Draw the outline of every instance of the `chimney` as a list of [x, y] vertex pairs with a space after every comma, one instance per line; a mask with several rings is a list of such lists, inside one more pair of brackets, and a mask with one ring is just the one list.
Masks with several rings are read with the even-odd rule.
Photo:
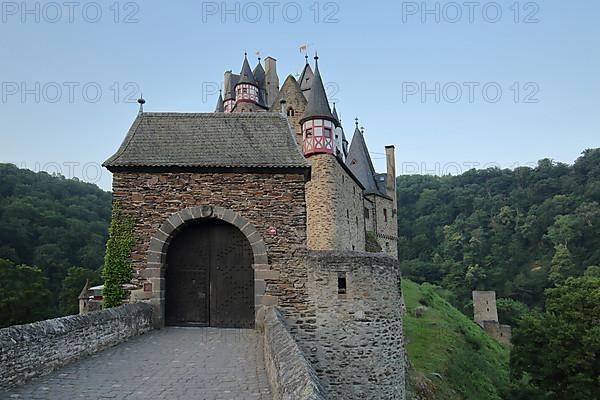
[[269, 56], [264, 59], [265, 67], [265, 77], [267, 97], [266, 101], [268, 106], [271, 107], [279, 91], [279, 80], [276, 69], [276, 59]]
[[230, 78], [232, 74], [232, 71], [230, 70], [226, 71], [225, 70], [224, 76], [223, 93], [225, 93], [226, 94], [229, 90], [229, 86]]
[[396, 181], [395, 154], [395, 148], [392, 144], [385, 147], [386, 153], [387, 171], [386, 182], [386, 191], [388, 195], [393, 199], [393, 213], [396, 214], [397, 210], [397, 204]]

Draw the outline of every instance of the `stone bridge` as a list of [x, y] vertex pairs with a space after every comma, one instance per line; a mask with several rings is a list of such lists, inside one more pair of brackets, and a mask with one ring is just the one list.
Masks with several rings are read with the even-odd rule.
[[86, 316], [73, 316], [2, 329], [0, 333], [0, 398], [31, 399], [186, 399], [195, 400], [224, 399], [238, 400], [245, 399], [322, 399], [326, 398], [314, 371], [288, 332], [281, 314], [274, 308], [266, 309], [257, 330], [171, 327], [152, 331], [152, 308], [141, 303], [92, 313]]

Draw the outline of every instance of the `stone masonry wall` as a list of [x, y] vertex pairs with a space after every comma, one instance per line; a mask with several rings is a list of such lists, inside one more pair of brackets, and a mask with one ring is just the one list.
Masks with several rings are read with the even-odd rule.
[[[316, 317], [299, 322], [313, 327], [312, 334], [303, 336], [300, 344], [316, 371], [330, 398], [342, 400], [388, 400], [405, 399], [404, 355], [400, 285], [398, 264], [395, 259], [381, 254], [346, 252], [310, 251], [307, 260], [309, 279], [308, 286], [310, 295], [317, 305]], [[345, 291], [340, 290], [340, 282], [343, 278], [346, 285]]]
[[269, 307], [262, 310], [263, 319], [259, 322], [258, 327], [263, 330], [264, 350], [265, 365], [271, 386], [274, 400], [325, 400], [327, 397], [313, 368], [304, 355], [292, 336], [283, 317], [277, 308]]
[[312, 250], [346, 250], [365, 251], [365, 233], [364, 202], [361, 188], [342, 167], [336, 158], [327, 154], [317, 154], [309, 158], [312, 170], [311, 181], [307, 183], [306, 196], [308, 217], [307, 221], [308, 241], [308, 248]]
[[[266, 305], [278, 305], [293, 315], [307, 312], [306, 271], [302, 266], [306, 252], [306, 229], [305, 178], [302, 173], [267, 173], [235, 172], [228, 173], [160, 172], [115, 172], [113, 176], [113, 201], [118, 202], [123, 210], [135, 218], [134, 234], [136, 242], [132, 255], [136, 283], [141, 287], [145, 281], [152, 283], [154, 288], [159, 287], [158, 280], [165, 280], [160, 276], [151, 276], [145, 271], [150, 240], [164, 222], [173, 214], [187, 208], [205, 206], [221, 207], [234, 211], [247, 220], [257, 229], [267, 248], [268, 266], [255, 271], [255, 277], [264, 281], [266, 295], [262, 297]], [[271, 226], [278, 231], [275, 235], [266, 234]]]
[[[397, 237], [398, 233], [397, 220], [397, 216], [395, 212], [395, 208], [392, 200], [379, 196], [370, 196], [374, 204], [377, 229], [375, 233], [378, 241], [384, 252], [392, 257], [397, 258], [398, 254], [397, 247]], [[385, 214], [387, 212], [387, 219], [386, 221]]]
[[495, 291], [473, 291], [472, 295], [474, 311], [474, 321], [479, 323], [485, 321], [493, 321], [497, 322], [499, 321], [498, 317], [496, 299], [496, 295]]
[[0, 387], [4, 388], [20, 384], [35, 376], [46, 374], [80, 357], [92, 354], [121, 342], [130, 337], [144, 333], [152, 329], [152, 307], [145, 304], [129, 304], [120, 307], [90, 313], [82, 316], [76, 315], [9, 327], [0, 330]]

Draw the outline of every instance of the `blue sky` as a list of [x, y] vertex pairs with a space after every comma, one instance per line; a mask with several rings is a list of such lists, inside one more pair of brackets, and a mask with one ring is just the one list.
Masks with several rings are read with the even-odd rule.
[[305, 60], [298, 47], [308, 43], [309, 52], [319, 51], [321, 72], [339, 106], [346, 131], [352, 133], [354, 117], [359, 117], [377, 168], [384, 170], [383, 145], [396, 144], [398, 173], [456, 173], [471, 167], [529, 165], [544, 157], [572, 163], [583, 149], [600, 146], [600, 54], [599, 2], [589, 0], [528, 2], [477, 2], [470, 7], [449, 1], [402, 2], [372, 1], [241, 2], [161, 1], [116, 2], [112, 1], [76, 1], [70, 8], [62, 2], [1, 2], [0, 30], [0, 160], [36, 170], [57, 171], [99, 184], [103, 189], [110, 189], [111, 175], [97, 166], [117, 149], [137, 113], [138, 105], [127, 101], [143, 92], [147, 111], [212, 112], [217, 97], [211, 91], [226, 69], [239, 70], [246, 50], [254, 66], [257, 52], [277, 58], [281, 83], [287, 75], [299, 72]]

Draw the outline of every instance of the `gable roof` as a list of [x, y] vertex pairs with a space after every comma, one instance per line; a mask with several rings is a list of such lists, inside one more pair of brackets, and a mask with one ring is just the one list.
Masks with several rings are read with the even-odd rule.
[[365, 194], [371, 194], [373, 193], [378, 194], [385, 195], [385, 192], [381, 192], [375, 178], [376, 174], [364, 137], [360, 129], [356, 126], [346, 160], [346, 165], [363, 185], [365, 188]]
[[278, 113], [262, 112], [264, 113], [140, 113], [134, 122], [118, 151], [103, 164], [106, 168], [141, 167], [191, 167], [226, 168], [309, 168], [309, 163], [300, 152], [286, 117]]

